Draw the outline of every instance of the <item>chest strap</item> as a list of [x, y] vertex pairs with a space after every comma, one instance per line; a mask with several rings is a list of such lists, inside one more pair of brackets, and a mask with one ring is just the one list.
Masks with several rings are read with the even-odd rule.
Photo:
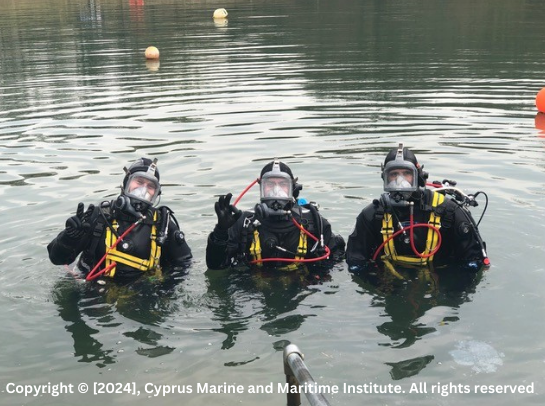
[[[426, 265], [433, 261], [433, 256], [423, 258], [416, 256], [398, 255], [395, 248], [394, 239], [390, 239], [384, 246], [384, 250], [385, 254], [382, 259], [389, 259], [397, 263], [412, 265]], [[428, 223], [438, 229], [441, 227], [441, 216], [437, 214], [433, 209], [440, 205], [444, 202], [444, 195], [437, 192], [433, 192], [432, 204]], [[385, 213], [382, 220], [382, 228], [381, 232], [383, 236], [383, 241], [387, 241], [395, 232], [393, 224], [393, 217], [391, 213]], [[426, 246], [422, 255], [426, 255], [433, 251], [437, 246], [439, 238], [437, 234], [432, 228], [428, 228]]]
[[[258, 229], [256, 228], [253, 233], [253, 237], [252, 242], [249, 249], [251, 258], [252, 261], [261, 260], [262, 258], [262, 252], [259, 233]], [[297, 254], [295, 257], [296, 260], [304, 259], [307, 253], [308, 249], [307, 235], [302, 231], [300, 231], [299, 242], [297, 249]], [[275, 268], [282, 271], [292, 271], [296, 270], [300, 268], [300, 263], [293, 263], [287, 265]], [[263, 267], [263, 262], [255, 262], [258, 267]]]
[[[124, 264], [144, 272], [151, 270], [158, 269], [161, 253], [161, 248], [157, 243], [157, 229], [156, 224], [157, 216], [157, 212], [155, 212], [153, 218], [154, 222], [151, 228], [151, 233], [150, 237], [151, 241], [150, 255], [148, 259], [140, 258], [120, 251], [115, 248], [110, 250], [106, 257], [105, 264], [106, 267], [111, 266], [111, 270], [107, 274], [107, 276], [114, 277], [116, 270], [116, 264], [119, 263]], [[105, 242], [107, 250], [115, 244], [117, 240], [117, 238], [110, 228], [107, 228]], [[113, 220], [112, 225], [117, 231], [118, 225], [116, 220]]]

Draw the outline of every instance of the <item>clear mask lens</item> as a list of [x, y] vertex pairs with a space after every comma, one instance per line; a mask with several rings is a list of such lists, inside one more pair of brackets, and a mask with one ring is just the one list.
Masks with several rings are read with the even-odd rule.
[[408, 189], [412, 188], [412, 184], [407, 180], [406, 180], [404, 176], [399, 175], [393, 180], [388, 184], [388, 187], [394, 189]]
[[417, 190], [418, 186], [418, 175], [416, 167], [409, 161], [397, 162], [393, 161], [388, 163], [384, 169], [384, 190], [387, 192], [412, 192]]
[[279, 178], [272, 178], [264, 181], [263, 188], [263, 196], [268, 198], [273, 197], [288, 198], [290, 190], [290, 182], [285, 179]]
[[143, 172], [137, 172], [129, 177], [124, 191], [127, 196], [140, 200], [147, 203], [154, 204], [160, 192], [160, 185], [156, 178], [149, 175]]
[[283, 199], [292, 199], [292, 182], [289, 176], [285, 177], [281, 176], [272, 176], [268, 177], [264, 175], [261, 181], [261, 199], [274, 199], [278, 198]]

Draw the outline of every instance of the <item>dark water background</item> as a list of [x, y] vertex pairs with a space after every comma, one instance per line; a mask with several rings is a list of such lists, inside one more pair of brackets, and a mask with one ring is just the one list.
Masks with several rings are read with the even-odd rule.
[[[6, 383], [29, 384], [96, 382], [136, 382], [142, 392], [146, 383], [178, 385], [237, 383], [245, 386], [283, 382], [281, 350], [288, 341], [300, 346], [315, 378], [325, 385], [377, 383], [402, 385], [408, 394], [330, 395], [331, 404], [457, 405], [463, 402], [486, 405], [543, 404], [545, 356], [543, 316], [545, 272], [544, 223], [545, 126], [536, 115], [534, 96], [545, 84], [545, 13], [541, 0], [460, 1], [188, 1], [160, 0], [62, 1], [0, 0], [0, 211], [3, 225], [0, 234], [0, 360], [1, 404], [148, 404], [148, 395], [66, 396], [29, 398], [5, 393]], [[454, 178], [467, 193], [485, 189], [491, 202], [481, 227], [494, 266], [472, 279], [421, 274], [401, 284], [380, 287], [348, 273], [343, 263], [320, 281], [207, 271], [204, 258], [207, 235], [216, 222], [213, 207], [216, 196], [230, 191], [236, 195], [256, 177], [264, 164], [276, 156], [288, 163], [304, 187], [302, 196], [317, 201], [336, 231], [347, 237], [360, 210], [381, 193], [380, 161], [400, 141], [413, 148], [433, 179]], [[163, 202], [175, 210], [196, 258], [188, 276], [171, 278], [161, 284], [142, 282], [131, 288], [86, 286], [48, 261], [45, 248], [80, 202], [95, 203], [117, 195], [123, 167], [142, 155], [158, 157], [164, 188]], [[284, 395], [209, 395], [193, 394], [151, 398], [154, 405], [285, 404]], [[409, 394], [411, 383], [466, 385], [535, 385], [535, 395], [449, 394]], [[149, 44], [161, 50], [160, 62], [147, 62], [142, 55]], [[213, 21], [212, 12], [220, 6], [230, 11], [228, 21]], [[254, 189], [240, 204], [251, 206], [258, 197]]]

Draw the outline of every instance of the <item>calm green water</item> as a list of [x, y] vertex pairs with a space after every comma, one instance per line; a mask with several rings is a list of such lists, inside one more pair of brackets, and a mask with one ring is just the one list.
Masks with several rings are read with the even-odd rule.
[[[130, 1], [0, 0], [0, 211], [3, 223], [0, 238], [1, 405], [145, 404], [184, 405], [286, 404], [283, 394], [197, 394], [197, 384], [275, 385], [284, 381], [281, 350], [288, 341], [301, 346], [314, 378], [321, 384], [341, 386], [341, 393], [328, 397], [333, 405], [375, 405], [542, 404], [545, 390], [544, 263], [545, 131], [536, 127], [535, 95], [545, 84], [543, 2], [530, 0], [460, 1], [403, 0], [289, 1]], [[454, 178], [466, 192], [487, 191], [491, 203], [481, 226], [493, 267], [471, 279], [421, 274], [397, 286], [380, 287], [348, 273], [345, 264], [339, 264], [328, 277], [311, 283], [294, 278], [267, 278], [240, 273], [206, 271], [204, 256], [207, 235], [215, 223], [213, 204], [218, 194], [239, 192], [257, 177], [263, 164], [277, 156], [289, 164], [304, 186], [303, 197], [318, 201], [336, 231], [347, 237], [361, 208], [381, 193], [380, 164], [386, 152], [400, 141], [413, 148], [433, 179]], [[187, 278], [171, 278], [160, 285], [142, 281], [131, 289], [85, 285], [49, 262], [45, 248], [80, 202], [93, 203], [116, 196], [124, 165], [143, 155], [158, 157], [164, 188], [163, 203], [174, 208], [196, 258]], [[75, 395], [28, 397], [6, 393], [6, 384], [135, 382], [142, 395]], [[534, 394], [431, 393], [431, 385], [534, 385]], [[342, 384], [399, 384], [407, 394], [350, 394], [342, 392]], [[144, 392], [145, 385], [192, 385], [192, 394], [153, 397]], [[151, 44], [161, 51], [160, 63], [146, 62], [142, 53]], [[213, 22], [212, 12], [220, 6], [229, 9], [228, 22]], [[412, 383], [428, 385], [428, 394], [408, 393]], [[240, 203], [249, 207], [258, 199], [254, 189]]]

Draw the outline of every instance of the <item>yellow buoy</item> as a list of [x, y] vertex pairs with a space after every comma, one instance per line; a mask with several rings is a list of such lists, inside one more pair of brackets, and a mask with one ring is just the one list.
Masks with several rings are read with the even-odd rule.
[[149, 46], [145, 51], [145, 55], [146, 59], [159, 59], [159, 55], [160, 55], [159, 51], [156, 47], [152, 46]]
[[213, 18], [216, 19], [222, 19], [227, 18], [228, 14], [227, 10], [224, 8], [219, 8], [214, 11]]

